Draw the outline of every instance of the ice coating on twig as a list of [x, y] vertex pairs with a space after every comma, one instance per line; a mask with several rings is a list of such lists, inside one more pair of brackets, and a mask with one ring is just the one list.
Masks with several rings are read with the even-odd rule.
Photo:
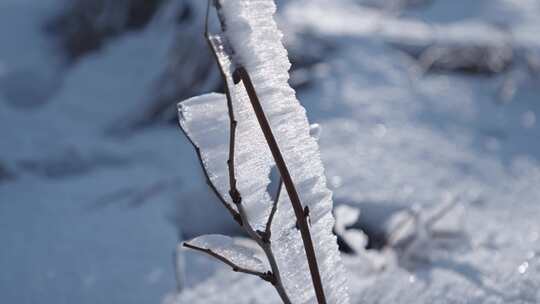
[[193, 239], [186, 243], [189, 245], [195, 246], [201, 249], [209, 250], [213, 253], [220, 256], [241, 268], [258, 272], [265, 273], [268, 268], [265, 264], [259, 257], [262, 254], [254, 248], [244, 245], [237, 239], [222, 235], [213, 234], [211, 235], [204, 235]]
[[[273, 0], [219, 0], [226, 27], [225, 36], [234, 51], [233, 60], [237, 65], [242, 65], [249, 73], [283, 155], [304, 206], [309, 206], [311, 225], [311, 232], [328, 303], [347, 303], [348, 299], [345, 274], [340, 258], [335, 237], [332, 233], [334, 221], [331, 211], [332, 207], [331, 193], [327, 187], [317, 142], [310, 134], [310, 128], [304, 109], [296, 99], [294, 90], [288, 85], [290, 63], [287, 57], [287, 53], [281, 42], [282, 35], [273, 18], [276, 8]], [[295, 303], [314, 303], [314, 296], [300, 236], [294, 227], [296, 221], [287, 194], [283, 192], [272, 231], [272, 243], [285, 284]]]

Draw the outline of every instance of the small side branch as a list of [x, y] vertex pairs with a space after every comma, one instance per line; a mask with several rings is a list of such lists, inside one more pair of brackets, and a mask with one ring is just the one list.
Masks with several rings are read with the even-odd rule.
[[236, 222], [240, 225], [242, 225], [241, 215], [228, 203], [215, 186], [212, 182], [208, 173], [204, 165], [200, 149], [192, 140], [184, 129], [180, 123], [180, 128], [187, 139], [188, 139], [195, 150], [198, 158], [199, 163], [201, 167], [205, 177], [207, 185], [209, 186], [216, 196], [231, 215]]
[[274, 284], [274, 275], [270, 272], [263, 273], [263, 272], [253, 270], [242, 267], [236, 264], [225, 257], [221, 255], [216, 253], [210, 249], [200, 247], [184, 242], [183, 246], [194, 250], [202, 252], [218, 260], [231, 267], [233, 271], [238, 272], [244, 273], [257, 276], [264, 280]]
[[266, 223], [265, 230], [262, 235], [263, 241], [267, 243], [270, 242], [271, 236], [271, 227], [275, 214], [276, 213], [281, 192], [283, 185], [283, 180], [280, 178], [275, 196], [273, 201], [273, 205]]

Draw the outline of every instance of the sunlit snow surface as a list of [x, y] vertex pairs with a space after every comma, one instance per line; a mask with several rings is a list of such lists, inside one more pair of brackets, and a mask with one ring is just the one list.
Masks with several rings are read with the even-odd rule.
[[[318, 80], [307, 90], [301, 91], [300, 98], [313, 121], [321, 122], [323, 130], [320, 141], [329, 181], [334, 186], [335, 202], [366, 208], [360, 219], [383, 226], [380, 213], [369, 211], [403, 209], [418, 204], [424, 208], [443, 203], [446, 197], [459, 198], [459, 208], [441, 219], [439, 236], [408, 253], [407, 259], [391, 249], [378, 254], [377, 258], [348, 256], [345, 260], [349, 273], [353, 303], [534, 303], [540, 300], [540, 241], [539, 237], [540, 195], [540, 129], [536, 121], [540, 106], [535, 98], [540, 92], [537, 75], [521, 82], [517, 93], [509, 103], [501, 103], [498, 90], [509, 76], [464, 76], [457, 74], [424, 74], [412, 60], [382, 43], [366, 38], [365, 32], [340, 19], [349, 8], [326, 2], [310, 5], [306, 3], [291, 4], [290, 23], [298, 25], [311, 10], [327, 14], [314, 19], [309, 27], [321, 30], [320, 39], [329, 39], [335, 43], [336, 51], [309, 72]], [[187, 303], [196, 298], [206, 299], [209, 303], [221, 303], [210, 286], [220, 286], [235, 276], [220, 272], [215, 277], [179, 297]], [[274, 303], [275, 299], [255, 299], [248, 294], [243, 300], [232, 293], [223, 294], [239, 302]], [[329, 33], [324, 23], [333, 18], [343, 23], [334, 24], [344, 29]], [[262, 285], [254, 279], [239, 279], [239, 285]], [[338, 10], [338, 15], [328, 14], [331, 9]], [[268, 292], [266, 287], [260, 286], [262, 294]], [[453, 34], [460, 39], [460, 31]]]
[[[540, 303], [540, 142], [539, 77], [518, 62], [507, 71], [490, 77], [457, 73], [422, 73], [420, 65], [391, 44], [400, 40], [376, 36], [377, 30], [369, 33], [349, 20], [363, 21], [352, 12], [373, 12], [383, 1], [280, 1], [278, 20], [289, 46], [301, 50], [305, 36], [330, 47], [321, 62], [303, 71], [312, 81], [298, 93], [311, 121], [322, 124], [320, 145], [329, 183], [333, 187], [335, 203], [361, 207], [360, 220], [380, 222], [391, 213], [414, 205], [435, 206], [449, 196], [459, 197], [460, 207], [441, 221], [441, 228], [455, 232], [449, 237], [440, 237], [405, 261], [391, 249], [369, 260], [370, 255], [344, 256], [353, 303]], [[173, 37], [159, 30], [134, 33], [112, 42], [104, 50], [87, 57], [64, 73], [64, 82], [47, 105], [29, 110], [13, 107], [3, 86], [0, 91], [0, 160], [15, 177], [0, 181], [0, 269], [0, 303], [157, 303], [168, 290], [167, 303], [280, 303], [274, 289], [260, 279], [233, 272], [208, 259], [186, 253], [186, 289], [179, 295], [173, 293], [175, 285], [171, 255], [176, 245], [177, 228], [167, 222], [177, 214], [171, 206], [176, 204], [182, 230], [189, 236], [234, 230], [235, 224], [206, 190], [193, 150], [175, 126], [152, 127], [120, 141], [105, 134], [109, 127], [125, 118], [125, 108], [134, 109], [165, 61], [166, 47]], [[374, 24], [402, 21], [397, 28], [413, 47], [424, 41], [426, 24], [435, 25], [442, 33], [447, 25], [456, 28], [452, 37], [470, 41], [469, 26], [513, 32], [513, 41], [538, 53], [539, 1], [504, 0], [462, 1], [434, 0], [407, 10], [402, 14], [379, 11]], [[12, 71], [37, 69], [46, 79], [55, 63], [42, 48], [44, 39], [32, 18], [27, 18], [30, 7], [47, 12], [53, 7], [42, 1], [1, 1], [0, 82], [18, 84], [17, 77], [7, 81]], [[499, 91], [513, 79], [517, 89], [510, 100], [501, 102]], [[55, 164], [67, 164], [72, 169], [62, 178], [56, 178]], [[35, 39], [22, 40], [22, 30], [33, 33]], [[26, 49], [32, 53], [14, 51], [14, 44]], [[205, 221], [210, 213], [216, 216], [212, 221]], [[405, 27], [410, 22], [421, 26]]]

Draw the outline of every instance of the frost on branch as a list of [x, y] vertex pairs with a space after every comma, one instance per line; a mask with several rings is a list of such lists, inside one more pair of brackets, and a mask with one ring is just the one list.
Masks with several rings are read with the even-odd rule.
[[[236, 69], [242, 67], [247, 71], [278, 145], [310, 224], [311, 237], [327, 303], [349, 303], [344, 269], [338, 250], [336, 238], [331, 232], [335, 222], [332, 213], [332, 195], [327, 187], [317, 142], [310, 134], [310, 127], [304, 109], [297, 100], [294, 91], [288, 84], [290, 63], [281, 41], [282, 35], [273, 19], [275, 4], [270, 0], [228, 0], [218, 2], [218, 13], [225, 31], [220, 35], [211, 37], [231, 98], [234, 119], [237, 123], [235, 132], [231, 132], [230, 115], [226, 95], [210, 94], [190, 99], [179, 104], [180, 124], [199, 152], [210, 182], [227, 206], [237, 212], [241, 212], [230, 198], [231, 183], [227, 163], [229, 155], [230, 135], [234, 134], [234, 171], [243, 206], [246, 211], [248, 222], [257, 230], [263, 231], [272, 206], [273, 193], [268, 194], [269, 175], [274, 162], [267, 143], [247, 94], [244, 81], [234, 83], [232, 75]], [[287, 192], [283, 190], [279, 197], [278, 208], [271, 227], [270, 249], [279, 269], [283, 283], [292, 303], [316, 303], [315, 294], [302, 238], [297, 226], [297, 219]]]

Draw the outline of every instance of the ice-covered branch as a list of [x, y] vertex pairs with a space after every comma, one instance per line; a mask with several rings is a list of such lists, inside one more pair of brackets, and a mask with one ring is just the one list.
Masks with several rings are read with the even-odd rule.
[[194, 250], [202, 252], [224, 263], [231, 267], [234, 272], [240, 272], [257, 276], [266, 281], [271, 282], [273, 281], [273, 275], [269, 272], [264, 273], [239, 266], [228, 259], [226, 257], [216, 253], [210, 249], [196, 246], [191, 244], [187, 242], [183, 242], [183, 246]]
[[[235, 117], [232, 98], [230, 90], [231, 82], [231, 73], [227, 71], [228, 63], [228, 58], [223, 52], [224, 46], [220, 40], [219, 36], [211, 36], [208, 29], [209, 8], [208, 4], [205, 26], [205, 37], [214, 56], [225, 84], [225, 95], [229, 126], [228, 156], [227, 163], [228, 180], [229, 188], [228, 193], [237, 210], [238, 221], [242, 226], [250, 238], [254, 240], [261, 248], [265, 254], [272, 270], [264, 273], [260, 272], [256, 273], [248, 269], [241, 268], [211, 250], [197, 247], [191, 244], [187, 243], [186, 247], [202, 251], [219, 259], [232, 267], [233, 270], [257, 275], [273, 284], [284, 303], [290, 303], [290, 301], [281, 279], [279, 270], [271, 247], [269, 238], [265, 238], [255, 230], [250, 222], [245, 206], [242, 203], [242, 197], [237, 186], [235, 159], [236, 155], [236, 138], [238, 122]], [[202, 164], [203, 170], [208, 177], [207, 167]], [[225, 202], [226, 206], [230, 208], [230, 204]], [[220, 196], [222, 194], [217, 191]]]

